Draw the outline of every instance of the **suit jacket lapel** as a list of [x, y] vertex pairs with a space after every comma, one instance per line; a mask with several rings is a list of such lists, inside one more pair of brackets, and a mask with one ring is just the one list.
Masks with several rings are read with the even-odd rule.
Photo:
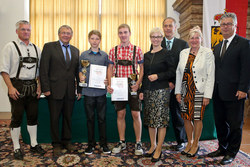
[[60, 59], [65, 66], [66, 66], [66, 63], [65, 58], [63, 53], [62, 48], [59, 41], [56, 43], [56, 48], [59, 54], [58, 54], [60, 58]]
[[162, 47], [166, 49], [166, 40], [164, 36], [161, 44]]
[[220, 51], [221, 51], [222, 43], [224, 42], [221, 42], [217, 45], [215, 46], [219, 49], [214, 49], [215, 61], [220, 62], [221, 62]]
[[190, 52], [190, 48], [189, 48], [186, 50], [185, 51], [183, 54], [184, 58], [183, 59], [183, 63], [186, 65]]
[[75, 59], [76, 57], [75, 58], [76, 52], [76, 50], [72, 47], [70, 47], [71, 55], [71, 59], [69, 67], [70, 67], [72, 63]]
[[177, 42], [175, 37], [174, 36], [173, 44], [171, 50], [171, 51], [175, 51], [178, 46]]
[[202, 46], [200, 46], [200, 49], [199, 49], [194, 61], [194, 65], [197, 61], [198, 63], [198, 61], [202, 54], [204, 50]]
[[228, 47], [223, 57], [223, 60], [226, 56], [227, 58], [227, 56], [231, 51], [237, 43], [238, 41], [238, 37], [236, 34], [235, 36]]

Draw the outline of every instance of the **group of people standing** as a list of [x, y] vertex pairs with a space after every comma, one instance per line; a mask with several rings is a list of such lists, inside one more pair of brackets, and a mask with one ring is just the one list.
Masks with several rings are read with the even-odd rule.
[[[29, 41], [31, 30], [29, 22], [21, 20], [16, 25], [17, 40], [9, 43], [2, 49], [0, 63], [0, 71], [7, 86], [12, 115], [11, 122], [11, 136], [14, 147], [14, 158], [22, 160], [24, 156], [19, 144], [20, 127], [24, 110], [27, 114], [27, 126], [31, 141], [30, 151], [44, 155], [45, 151], [37, 142], [36, 136], [37, 130], [38, 102], [41, 92], [47, 97], [50, 111], [51, 136], [54, 156], [61, 155], [63, 147], [71, 152], [77, 150], [71, 142], [71, 129], [72, 115], [76, 93], [78, 101], [84, 95], [84, 109], [86, 113], [88, 133], [88, 146], [84, 153], [88, 155], [92, 154], [96, 146], [95, 135], [95, 110], [97, 115], [100, 138], [99, 143], [103, 153], [107, 154], [112, 152], [107, 145], [106, 128], [106, 93], [108, 92], [112, 94], [114, 90], [111, 86], [111, 77], [126, 77], [129, 83], [128, 101], [113, 101], [117, 116], [117, 126], [120, 140], [112, 150], [114, 154], [126, 149], [125, 128], [126, 105], [129, 104], [131, 112], [136, 140], [135, 147], [135, 155], [143, 155], [151, 158], [152, 163], [160, 160], [162, 153], [162, 145], [164, 141], [171, 114], [177, 144], [172, 147], [188, 157], [194, 157], [199, 150], [199, 141], [203, 127], [202, 122], [206, 106], [213, 97], [214, 109], [214, 115], [219, 143], [218, 150], [207, 155], [211, 157], [224, 156], [220, 164], [227, 164], [232, 162], [240, 148], [242, 132], [244, 99], [246, 98], [249, 87], [250, 57], [250, 41], [236, 34], [237, 18], [234, 13], [226, 13], [221, 17], [220, 24], [223, 41], [215, 47], [214, 52], [210, 49], [202, 46], [203, 37], [200, 29], [197, 25], [189, 31], [188, 43], [180, 39], [174, 37], [177, 28], [175, 19], [168, 17], [163, 22], [163, 29], [156, 27], [150, 31], [151, 46], [148, 52], [143, 55], [142, 50], [137, 46], [130, 43], [131, 30], [127, 24], [121, 24], [118, 28], [118, 35], [121, 43], [110, 50], [109, 55], [100, 49], [101, 33], [93, 29], [88, 35], [88, 39], [91, 46], [89, 50], [85, 51], [79, 56], [79, 50], [69, 43], [74, 33], [70, 26], [64, 25], [60, 27], [58, 31], [59, 41], [51, 42], [45, 44], [42, 51]], [[82, 72], [81, 60], [86, 60], [91, 64], [107, 66], [107, 78], [103, 81], [106, 85], [106, 89], [99, 89], [79, 86], [79, 81], [88, 83], [90, 68], [86, 68], [85, 75]], [[151, 147], [144, 153], [141, 141], [142, 124], [140, 111], [142, 110], [141, 103], [142, 99], [144, 101], [143, 114], [143, 122], [148, 128]], [[60, 136], [59, 127], [59, 119], [62, 114], [62, 131]], [[131, 85], [131, 74], [136, 75], [136, 82]]]

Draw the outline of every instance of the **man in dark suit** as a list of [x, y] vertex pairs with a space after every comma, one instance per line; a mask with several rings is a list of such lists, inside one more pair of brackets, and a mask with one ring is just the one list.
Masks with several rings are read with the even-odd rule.
[[[62, 146], [71, 152], [75, 150], [74, 146], [71, 143], [71, 120], [75, 98], [75, 78], [78, 84], [79, 80], [78, 71], [79, 65], [79, 50], [75, 47], [69, 44], [73, 34], [72, 28], [67, 25], [62, 25], [58, 31], [59, 41], [51, 42], [45, 44], [43, 48], [41, 59], [40, 71], [41, 85], [42, 91], [48, 99], [49, 108], [50, 112], [51, 136], [53, 148], [53, 152], [55, 156], [60, 155]], [[62, 133], [60, 138], [59, 125], [59, 118], [62, 113]], [[82, 95], [80, 93], [81, 91], [77, 83], [78, 101]]]
[[220, 163], [223, 165], [231, 163], [234, 159], [240, 148], [242, 135], [242, 131], [244, 112], [244, 101], [246, 97], [249, 86], [250, 74], [250, 41], [240, 36], [236, 35], [237, 21], [237, 16], [233, 13], [225, 13], [221, 18], [220, 22], [221, 32], [223, 36], [223, 41], [216, 46], [214, 50], [215, 60], [215, 82], [213, 98], [214, 108], [214, 114], [219, 146], [217, 150], [213, 152], [208, 154], [209, 157], [213, 157], [224, 156]]
[[[171, 17], [167, 17], [163, 22], [163, 28], [165, 36], [161, 44], [162, 47], [167, 49], [173, 57], [174, 59], [175, 64], [174, 65], [176, 70], [179, 60], [179, 55], [182, 50], [189, 47], [186, 41], [174, 37], [177, 28], [176, 21], [175, 19]], [[170, 100], [170, 111], [176, 139], [177, 143], [178, 144], [172, 147], [177, 151], [178, 151], [184, 148], [184, 143], [186, 140], [186, 135], [184, 127], [184, 122], [181, 116], [179, 103], [177, 101], [174, 92], [175, 92], [174, 87], [175, 89], [175, 76], [169, 84], [169, 88], [171, 89]]]

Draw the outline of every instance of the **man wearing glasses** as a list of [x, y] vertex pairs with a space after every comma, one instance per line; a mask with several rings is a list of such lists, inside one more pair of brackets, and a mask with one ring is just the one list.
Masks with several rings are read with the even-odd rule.
[[219, 146], [217, 150], [213, 152], [208, 154], [209, 157], [215, 157], [224, 156], [220, 163], [223, 165], [231, 163], [234, 159], [240, 148], [242, 135], [242, 131], [244, 112], [244, 102], [249, 88], [250, 72], [250, 41], [236, 34], [237, 22], [237, 16], [233, 13], [225, 13], [221, 18], [220, 22], [221, 32], [223, 36], [223, 41], [216, 46], [214, 50], [215, 60], [215, 82], [213, 99], [214, 107], [214, 114]]
[[[69, 43], [73, 35], [73, 32], [71, 27], [67, 25], [62, 25], [58, 31], [59, 41], [49, 42], [44, 45], [41, 57], [41, 65], [40, 69], [41, 85], [42, 91], [48, 99], [50, 114], [51, 137], [52, 141], [53, 151], [54, 156], [60, 156], [62, 149], [62, 147], [66, 149], [70, 152], [74, 152], [76, 148], [71, 144], [71, 127], [73, 109], [76, 95], [75, 92], [76, 88], [75, 79], [79, 84], [78, 66], [79, 68], [79, 50], [75, 47]], [[81, 97], [81, 89], [77, 83], [77, 93], [78, 101]], [[61, 114], [62, 116], [62, 131], [60, 136], [59, 125], [59, 119]]]

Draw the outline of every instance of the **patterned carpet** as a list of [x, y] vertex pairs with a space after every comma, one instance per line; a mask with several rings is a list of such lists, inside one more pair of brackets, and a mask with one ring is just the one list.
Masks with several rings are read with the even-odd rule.
[[[114, 154], [106, 155], [101, 152], [98, 145], [96, 148], [93, 155], [88, 156], [84, 154], [84, 150], [86, 149], [87, 145], [86, 143], [75, 143], [78, 149], [77, 152], [69, 154], [65, 150], [63, 155], [59, 157], [53, 157], [52, 150], [52, 146], [49, 144], [42, 144], [42, 147], [48, 152], [43, 156], [35, 155], [30, 153], [28, 144], [21, 143], [22, 150], [25, 154], [25, 157], [23, 161], [15, 160], [13, 158], [13, 151], [12, 142], [10, 138], [10, 134], [8, 126], [8, 121], [0, 121], [0, 166], [12, 166], [17, 167], [26, 166], [30, 167], [37, 166], [45, 167], [46, 166], [52, 167], [63, 166], [69, 166], [80, 167], [84, 166], [88, 167], [90, 166], [101, 167], [108, 166], [112, 167], [121, 166], [129, 166], [133, 167], [142, 166], [173, 166], [177, 167], [186, 166], [220, 166], [219, 162], [222, 157], [218, 158], [209, 158], [204, 155], [216, 149], [217, 147], [217, 140], [203, 141], [200, 142], [200, 148], [199, 155], [190, 159], [185, 156], [180, 154], [180, 152], [172, 151], [170, 148], [171, 142], [165, 143], [163, 147], [163, 155], [160, 161], [156, 163], [152, 163], [150, 158], [146, 158], [139, 156], [134, 155], [134, 143], [127, 143], [127, 149], [119, 154]], [[241, 151], [237, 154], [236, 160], [228, 166], [250, 166], [250, 156], [245, 153]], [[149, 143], [143, 143], [143, 148], [149, 148]], [[109, 143], [108, 147], [113, 148], [115, 143]]]

